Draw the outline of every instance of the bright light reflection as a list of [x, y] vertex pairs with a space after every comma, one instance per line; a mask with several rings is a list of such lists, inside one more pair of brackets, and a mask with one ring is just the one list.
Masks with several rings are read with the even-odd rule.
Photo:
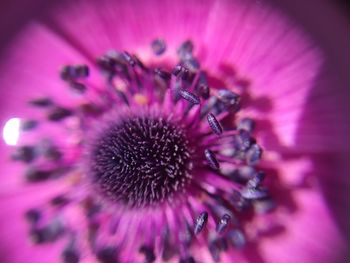
[[6, 144], [9, 145], [16, 145], [18, 141], [20, 132], [20, 119], [18, 118], [12, 118], [8, 120], [4, 126], [3, 131], [3, 138]]

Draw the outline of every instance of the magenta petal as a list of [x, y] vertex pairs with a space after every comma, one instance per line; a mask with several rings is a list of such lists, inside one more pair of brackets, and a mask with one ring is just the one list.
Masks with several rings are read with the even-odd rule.
[[[322, 52], [306, 35], [278, 11], [272, 8], [246, 1], [137, 1], [94, 1], [90, 0], [64, 4], [53, 8], [50, 13], [26, 25], [13, 41], [0, 61], [0, 68], [1, 104], [0, 122], [2, 126], [11, 117], [31, 117], [36, 115], [25, 106], [29, 97], [49, 94], [67, 106], [80, 100], [63, 90], [57, 73], [62, 64], [83, 62], [91, 64], [93, 58], [111, 48], [132, 50], [147, 60], [150, 56], [149, 43], [156, 37], [163, 37], [168, 44], [170, 60], [174, 58], [176, 48], [184, 39], [191, 38], [196, 46], [196, 52], [203, 62], [205, 68], [223, 77], [227, 86], [239, 86], [240, 83], [233, 83], [224, 68], [228, 66], [251, 83], [244, 115], [258, 118], [259, 139], [266, 150], [266, 160], [278, 169], [280, 180], [288, 189], [303, 183], [303, 175], [310, 174], [311, 180], [320, 180], [321, 188], [317, 182], [310, 187], [293, 191], [293, 198], [297, 206], [297, 211], [289, 214], [282, 206], [276, 213], [276, 218], [284, 222], [286, 230], [282, 235], [265, 239], [257, 245], [261, 262], [291, 262], [291, 255], [297, 255], [300, 262], [327, 262], [333, 260], [344, 246], [342, 237], [335, 220], [347, 225], [342, 209], [348, 187], [338, 192], [338, 186], [344, 182], [348, 186], [347, 168], [337, 172], [333, 178], [333, 172], [341, 165], [345, 165], [348, 147], [344, 140], [350, 132], [350, 126], [344, 113], [348, 111], [346, 98], [337, 86], [342, 84], [336, 82]], [[31, 204], [38, 202], [51, 194], [52, 185], [37, 195], [34, 190], [46, 188], [42, 185], [29, 190], [23, 190], [23, 182], [17, 174], [22, 169], [9, 163], [10, 149], [1, 141], [1, 166], [3, 171], [0, 176], [3, 183], [0, 189], [0, 231], [6, 244], [0, 250], [7, 262], [24, 262], [29, 256], [36, 262], [48, 262], [50, 256], [59, 254], [55, 247], [44, 247], [38, 250], [30, 248], [25, 238], [25, 229], [22, 218], [23, 211]], [[225, 258], [226, 262], [231, 262], [233, 258], [243, 262], [258, 262], [254, 254], [245, 256], [236, 251]], [[261, 231], [267, 228], [270, 218], [260, 221]], [[321, 186], [330, 197], [329, 204], [323, 200]], [[92, 75], [91, 82], [100, 85], [99, 77]], [[23, 254], [14, 253], [18, 247], [23, 248]], [[330, 209], [336, 211], [336, 220], [330, 214]], [[336, 155], [334, 163], [328, 160]], [[340, 204], [335, 205], [337, 198], [341, 199]], [[275, 158], [282, 152], [282, 159]], [[328, 188], [329, 181], [335, 184]]]

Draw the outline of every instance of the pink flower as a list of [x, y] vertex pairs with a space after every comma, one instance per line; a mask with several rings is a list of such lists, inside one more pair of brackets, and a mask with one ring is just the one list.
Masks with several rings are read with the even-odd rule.
[[[321, 46], [280, 10], [266, 3], [241, 1], [124, 1], [88, 1], [55, 4], [44, 13], [28, 21], [11, 41], [6, 43], [0, 62], [1, 124], [5, 127], [1, 150], [0, 231], [1, 235], [0, 257], [5, 262], [57, 262], [60, 257], [67, 262], [112, 262], [152, 262], [153, 256], [160, 262], [167, 258], [175, 262], [210, 262], [220, 260], [224, 262], [295, 262], [334, 262], [344, 251], [348, 216], [343, 206], [349, 182], [346, 178], [348, 145], [344, 140], [349, 132], [346, 95], [328, 54], [332, 47], [326, 40]], [[18, 142], [15, 135], [18, 117], [21, 125]], [[255, 131], [250, 129], [251, 119], [257, 123]], [[6, 144], [17, 144], [19, 151]], [[312, 28], [312, 24], [306, 20], [306, 28]], [[19, 28], [14, 22], [9, 28]], [[50, 100], [36, 100], [44, 97]]]

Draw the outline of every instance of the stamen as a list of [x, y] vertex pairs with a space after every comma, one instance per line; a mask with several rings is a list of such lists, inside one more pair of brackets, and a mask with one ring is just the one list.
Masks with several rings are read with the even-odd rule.
[[216, 229], [217, 233], [221, 234], [224, 233], [224, 232], [227, 228], [231, 219], [231, 216], [227, 214], [224, 214], [221, 218], [218, 224], [217, 225]]
[[59, 195], [55, 197], [50, 200], [50, 204], [53, 206], [60, 207], [62, 207], [70, 203], [70, 201], [66, 196], [62, 195]]
[[88, 76], [89, 76], [89, 70], [88, 66], [84, 65], [78, 65], [74, 66], [70, 65], [67, 65], [63, 67], [60, 74], [61, 79], [65, 80], [66, 81], [70, 81], [79, 78], [84, 78]]
[[29, 131], [34, 129], [39, 125], [38, 121], [34, 120], [25, 120], [27, 121], [22, 121], [20, 125], [21, 131]]
[[118, 262], [118, 260], [116, 248], [110, 247], [105, 247], [99, 250], [98, 251], [96, 255], [97, 259], [102, 263], [114, 263]]
[[188, 40], [181, 44], [181, 45], [177, 52], [181, 60], [182, 60], [193, 57], [192, 56], [192, 53], [194, 46], [192, 42], [193, 41]]
[[252, 133], [255, 127], [255, 124], [253, 120], [249, 118], [244, 118], [240, 120], [237, 126], [237, 129], [240, 130], [244, 130], [248, 132], [248, 133]]
[[212, 113], [209, 113], [207, 116], [207, 120], [209, 124], [209, 125], [215, 134], [220, 135], [222, 134], [223, 130], [219, 122], [216, 118]]
[[55, 219], [47, 225], [45, 226], [40, 226], [34, 225], [31, 227], [30, 234], [31, 241], [36, 244], [38, 244], [50, 242], [54, 242], [55, 241], [63, 235], [64, 231], [64, 229], [62, 223], [57, 219]]
[[204, 153], [208, 164], [211, 168], [215, 170], [219, 170], [220, 166], [219, 163], [216, 158], [214, 153], [210, 150], [209, 149], [205, 149]]
[[16, 149], [15, 153], [13, 153], [11, 157], [13, 159], [11, 160], [21, 161], [26, 163], [30, 163], [36, 159], [38, 155], [37, 152], [36, 148], [34, 146], [24, 145], [26, 146], [22, 146]]
[[202, 212], [196, 219], [194, 227], [194, 234], [198, 234], [202, 231], [206, 224], [208, 220], [208, 212]]
[[185, 67], [184, 66], [179, 64], [175, 66], [172, 72], [172, 74], [179, 78], [181, 78], [186, 79], [188, 74], [189, 74], [189, 70]]
[[191, 104], [196, 105], [200, 104], [200, 99], [194, 94], [185, 90], [179, 90], [179, 93], [182, 98], [190, 102]]
[[246, 187], [249, 188], [256, 188], [260, 186], [266, 175], [264, 174], [266, 173], [259, 171], [261, 172], [256, 173], [253, 178], [248, 181]]
[[236, 112], [239, 108], [240, 96], [237, 94], [229, 90], [225, 90], [227, 89], [223, 90], [219, 90], [218, 93], [218, 97], [221, 103], [222, 103], [223, 109], [224, 110], [231, 112]]
[[48, 120], [55, 122], [61, 121], [62, 120], [70, 116], [72, 116], [73, 112], [71, 110], [61, 107], [57, 106], [51, 110], [47, 116]]
[[85, 92], [86, 90], [86, 86], [83, 84], [75, 81], [71, 81], [70, 83], [69, 81], [69, 86], [73, 91], [78, 93], [81, 94]]
[[248, 150], [246, 154], [246, 161], [248, 165], [255, 165], [260, 161], [262, 154], [262, 150], [260, 146], [256, 144], [253, 144]]
[[32, 209], [28, 210], [25, 214], [25, 217], [28, 222], [33, 225], [37, 224], [41, 218], [42, 216], [41, 211], [37, 209]]
[[191, 256], [189, 256], [185, 258], [181, 258], [179, 262], [180, 263], [196, 263], [195, 259]]
[[53, 101], [49, 98], [36, 98], [38, 99], [34, 99], [30, 101], [29, 102], [30, 105], [41, 108], [49, 107], [49, 106], [53, 105]]
[[80, 256], [79, 252], [76, 247], [74, 243], [74, 241], [71, 241], [66, 248], [62, 251], [61, 258], [64, 263], [78, 263], [80, 260]]
[[148, 246], [144, 245], [140, 247], [139, 252], [143, 254], [144, 254], [145, 259], [145, 263], [151, 263], [155, 261], [156, 259], [156, 257], [152, 248]]
[[163, 79], [167, 81], [169, 81], [171, 77], [171, 74], [168, 72], [164, 70], [158, 68], [157, 67], [154, 71], [156, 75]]
[[238, 229], [233, 229], [228, 232], [227, 235], [228, 240], [232, 246], [238, 249], [242, 249], [245, 245], [246, 243], [246, 239], [242, 231]]
[[166, 49], [166, 45], [164, 41], [165, 40], [160, 39], [156, 39], [152, 41], [151, 46], [154, 54], [158, 56], [162, 55], [165, 51]]
[[128, 52], [124, 51], [123, 54], [124, 58], [131, 67], [133, 67], [137, 64], [136, 63], [134, 59]]
[[200, 64], [199, 64], [198, 60], [193, 57], [188, 57], [184, 59], [183, 58], [183, 63], [185, 67], [187, 67], [190, 71], [195, 72], [197, 72], [200, 68]]
[[264, 198], [268, 196], [268, 192], [264, 189], [258, 188], [250, 188], [246, 187], [241, 191], [242, 197], [243, 197], [250, 200], [253, 199], [260, 199]]
[[252, 141], [252, 139], [249, 133], [245, 130], [239, 130], [237, 135], [235, 135], [234, 140], [235, 145], [238, 150], [243, 151], [247, 150], [251, 145]]
[[46, 170], [33, 167], [30, 167], [25, 174], [25, 177], [28, 182], [36, 182], [43, 181], [48, 179], [53, 175], [53, 171], [51, 170]]

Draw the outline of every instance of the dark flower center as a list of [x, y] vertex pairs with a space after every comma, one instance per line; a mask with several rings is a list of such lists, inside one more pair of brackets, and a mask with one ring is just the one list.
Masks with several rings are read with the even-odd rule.
[[110, 126], [100, 137], [94, 145], [90, 169], [92, 174], [93, 180], [98, 186], [102, 193], [113, 201], [118, 201], [123, 203], [128, 206], [134, 207], [147, 206], [169, 200], [173, 198], [174, 194], [185, 188], [188, 184], [191, 178], [189, 173], [192, 165], [190, 157], [191, 153], [190, 147], [184, 129], [160, 117], [140, 117], [136, 116], [124, 120]]

